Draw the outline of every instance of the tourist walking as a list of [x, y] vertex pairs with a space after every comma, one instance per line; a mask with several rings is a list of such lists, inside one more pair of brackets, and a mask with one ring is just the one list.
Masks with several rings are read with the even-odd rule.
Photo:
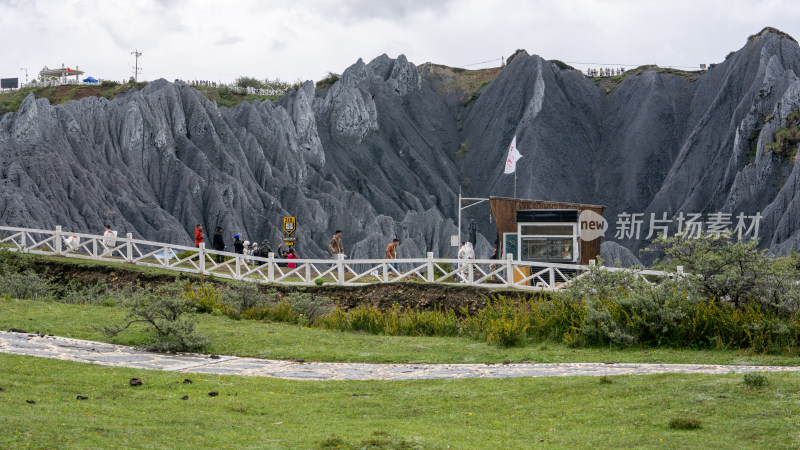
[[234, 234], [234, 249], [235, 253], [239, 254], [243, 254], [244, 252], [244, 243], [241, 239], [240, 235], [236, 234], [235, 236]]
[[203, 243], [204, 238], [203, 235], [202, 225], [198, 224], [195, 230], [195, 247], [199, 247], [201, 243]]
[[[385, 258], [393, 260], [396, 259], [396, 250], [399, 243], [399, 238], [394, 238], [392, 242], [388, 244], [386, 249]], [[389, 265], [397, 272], [397, 262], [393, 262]]]
[[342, 231], [337, 229], [329, 244], [329, 248], [330, 252], [335, 259], [340, 257], [336, 255], [344, 254], [343, 244], [341, 239]]
[[[221, 252], [225, 250], [226, 246], [225, 246], [222, 233], [223, 229], [221, 226], [217, 226], [216, 232], [213, 236], [212, 243], [214, 250]], [[220, 263], [224, 262], [224, 255], [218, 254], [215, 259], [216, 263]]]
[[112, 231], [110, 225], [105, 225], [105, 231], [103, 236], [102, 244], [105, 250], [103, 251], [107, 252], [113, 248], [116, 242], [117, 233], [116, 231]]

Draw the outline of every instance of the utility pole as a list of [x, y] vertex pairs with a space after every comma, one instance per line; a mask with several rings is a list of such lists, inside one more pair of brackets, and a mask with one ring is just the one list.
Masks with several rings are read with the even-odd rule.
[[135, 60], [134, 77], [135, 80], [138, 84], [138, 75], [141, 71], [141, 70], [138, 64], [138, 60], [142, 53], [137, 50], [136, 49], [135, 51], [130, 53], [135, 56]]
[[25, 72], [25, 84], [29, 83], [28, 82], [28, 69], [26, 68], [21, 68], [20, 70]]

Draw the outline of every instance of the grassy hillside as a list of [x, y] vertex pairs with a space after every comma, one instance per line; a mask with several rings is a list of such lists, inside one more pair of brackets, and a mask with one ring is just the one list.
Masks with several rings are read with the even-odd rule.
[[[111, 99], [132, 88], [140, 90], [146, 86], [147, 82], [121, 84], [110, 81], [106, 81], [97, 85], [78, 85], [74, 86], [66, 85], [54, 87], [24, 88], [12, 92], [0, 93], [0, 115], [9, 112], [16, 112], [25, 98], [32, 92], [36, 98], [47, 98], [52, 105], [62, 104], [72, 100], [78, 100], [85, 97], [100, 97]], [[274, 100], [281, 96], [244, 95], [236, 93], [225, 87], [217, 88], [205, 86], [195, 86], [208, 100], [216, 101], [219, 106], [231, 107], [242, 102], [251, 102], [255, 100]]]
[[[790, 448], [797, 447], [799, 374], [755, 375], [765, 382], [759, 387], [751, 387], [741, 375], [668, 375], [548, 378], [314, 382], [237, 376], [221, 376], [128, 369], [10, 355], [0, 355], [0, 419], [2, 423], [1, 448], [314, 448], [374, 449], [499, 448], [689, 448], [701, 445], [707, 448]], [[130, 378], [141, 378], [142, 386], [130, 386]]]

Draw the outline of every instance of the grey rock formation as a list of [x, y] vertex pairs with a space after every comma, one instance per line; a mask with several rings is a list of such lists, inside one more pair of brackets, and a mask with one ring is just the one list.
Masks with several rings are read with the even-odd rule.
[[[513, 177], [502, 173], [507, 147], [514, 134], [523, 157], [518, 164], [518, 197], [605, 205], [609, 227], [603, 251], [624, 255], [620, 245], [634, 253], [647, 244], [650, 217], [675, 219], [679, 213], [732, 213], [762, 214], [759, 234], [763, 247], [780, 254], [800, 245], [800, 170], [792, 155], [769, 150], [775, 134], [800, 107], [800, 48], [791, 36], [766, 28], [723, 62], [702, 73], [682, 74], [653, 67], [629, 73], [617, 84], [605, 79], [598, 84], [563, 65], [521, 52], [489, 83], [475, 88], [468, 102], [462, 98], [469, 89], [442, 76], [441, 66], [418, 68], [401, 56], [394, 60], [383, 55], [366, 64], [359, 59], [332, 87], [316, 90], [310, 81], [273, 102], [242, 103], [234, 108], [217, 107], [189, 85], [158, 80], [111, 100], [88, 98], [56, 106], [29, 96], [18, 111], [0, 116], [0, 224], [100, 232], [105, 223], [144, 238], [189, 244], [194, 226], [201, 222], [208, 230], [219, 224], [231, 235], [238, 232], [253, 240], [279, 241], [282, 216], [297, 216], [300, 256], [324, 256], [333, 230], [342, 229], [348, 257], [381, 257], [392, 237], [401, 238], [400, 257], [420, 257], [430, 250], [439, 256], [455, 256], [449, 237], [454, 233], [459, 188], [470, 197], [512, 196]], [[489, 256], [496, 235], [486, 204], [464, 211], [464, 223], [474, 218], [479, 225], [478, 257]], [[616, 239], [618, 214], [642, 213], [639, 238]], [[469, 150], [455, 155], [463, 142]]]
[[602, 259], [604, 266], [615, 267], [637, 267], [642, 266], [641, 261], [628, 249], [612, 241], [606, 241], [601, 244], [600, 258]]

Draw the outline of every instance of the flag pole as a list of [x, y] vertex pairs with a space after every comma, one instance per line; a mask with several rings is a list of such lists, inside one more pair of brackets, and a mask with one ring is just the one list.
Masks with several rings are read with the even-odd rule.
[[515, 171], [514, 176], [514, 196], [515, 200], [517, 198], [516, 189], [517, 175]]

